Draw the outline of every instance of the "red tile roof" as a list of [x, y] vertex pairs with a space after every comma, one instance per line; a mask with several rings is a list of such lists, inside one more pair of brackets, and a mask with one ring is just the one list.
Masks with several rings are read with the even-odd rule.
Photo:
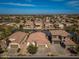
[[65, 40], [64, 44], [67, 45], [76, 45], [76, 43], [70, 39], [65, 39]]
[[16, 39], [13, 41], [11, 42], [19, 43], [23, 40], [26, 35], [26, 33], [24, 32], [17, 31], [19, 32], [13, 33], [10, 37], [9, 35], [9, 39]]
[[64, 30], [53, 30], [51, 31], [52, 35], [57, 35], [66, 36], [71, 35], [69, 33]]
[[48, 40], [45, 34], [46, 33], [38, 32], [34, 32], [36, 33], [32, 33], [29, 37], [27, 41], [27, 42], [31, 42], [29, 43], [35, 42], [39, 45], [43, 44], [42, 45], [48, 44], [49, 41]]

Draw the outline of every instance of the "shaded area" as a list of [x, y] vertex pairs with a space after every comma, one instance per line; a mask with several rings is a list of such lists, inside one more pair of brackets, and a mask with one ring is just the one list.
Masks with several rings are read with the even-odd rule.
[[48, 35], [48, 40], [49, 40], [51, 44], [52, 42], [52, 35], [50, 31], [48, 30], [43, 30], [42, 33], [43, 31], [46, 35], [47, 37]]

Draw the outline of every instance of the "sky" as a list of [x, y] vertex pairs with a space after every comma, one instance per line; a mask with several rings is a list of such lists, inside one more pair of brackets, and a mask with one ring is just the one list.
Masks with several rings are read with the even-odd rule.
[[79, 0], [0, 0], [0, 14], [79, 14]]

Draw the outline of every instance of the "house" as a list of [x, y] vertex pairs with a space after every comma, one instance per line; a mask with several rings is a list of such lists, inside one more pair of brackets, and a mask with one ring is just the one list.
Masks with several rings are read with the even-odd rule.
[[12, 34], [12, 35], [8, 37], [8, 38], [10, 42], [8, 47], [9, 49], [12, 48], [17, 47], [15, 48], [20, 48], [20, 44], [23, 42], [26, 37], [27, 34], [25, 32], [21, 32], [19, 31]]
[[33, 29], [34, 28], [34, 24], [33, 21], [29, 20], [28, 19], [24, 25], [23, 29]]
[[76, 43], [70, 39], [65, 39], [64, 43], [66, 47], [66, 48], [75, 47], [76, 47]]
[[49, 22], [45, 22], [44, 25], [45, 25], [45, 29], [55, 29], [55, 28], [53, 24]]
[[55, 43], [60, 43], [60, 41], [62, 41], [66, 39], [67, 37], [68, 39], [70, 34], [64, 30], [52, 30], [50, 31], [52, 34], [52, 42]]
[[46, 17], [45, 20], [45, 22], [50, 22], [50, 17]]
[[43, 27], [43, 23], [42, 19], [38, 19], [38, 18], [34, 21], [35, 27], [34, 25], [35, 29], [42, 29]]
[[[25, 45], [28, 34], [24, 32], [19, 31], [12, 34], [12, 35], [8, 37], [8, 38], [10, 42], [7, 49], [8, 49], [8, 55], [11, 56], [15, 56], [19, 54], [20, 54], [20, 51], [23, 55], [24, 54], [27, 53], [24, 51], [26, 50], [22, 50], [26, 48], [26, 43]], [[24, 53], [24, 52], [25, 52], [25, 53]]]
[[66, 22], [64, 23], [66, 27], [72, 26], [74, 24], [72, 23]]
[[51, 47], [52, 47], [45, 33], [43, 32], [33, 32], [35, 33], [31, 33], [28, 38], [27, 41], [27, 45], [26, 43], [27, 47], [31, 44], [36, 45], [38, 48], [36, 55], [38, 56], [42, 55], [40, 56], [44, 55], [42, 56], [49, 54], [47, 53], [51, 52]]
[[43, 46], [44, 47], [48, 47], [49, 43], [49, 42], [45, 34], [46, 33], [40, 32], [34, 32], [36, 33], [31, 33], [28, 38], [27, 41], [27, 46], [30, 44], [36, 45], [34, 44], [36, 43], [38, 47]]
[[60, 23], [59, 22], [59, 27], [60, 29], [64, 29], [64, 24]]

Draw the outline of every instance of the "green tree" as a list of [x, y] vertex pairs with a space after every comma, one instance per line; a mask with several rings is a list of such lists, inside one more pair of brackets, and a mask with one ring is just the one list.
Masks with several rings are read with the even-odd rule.
[[1, 38], [0, 39], [4, 39], [5, 37], [4, 32], [1, 33]]
[[3, 28], [1, 35], [1, 39], [3, 39], [10, 35], [12, 33], [12, 29], [10, 28]]
[[3, 32], [4, 33], [4, 37], [6, 37], [11, 34], [11, 29], [7, 28], [5, 28]]
[[35, 46], [32, 44], [30, 44], [27, 49], [30, 54], [35, 54], [37, 51], [38, 48], [35, 44]]

